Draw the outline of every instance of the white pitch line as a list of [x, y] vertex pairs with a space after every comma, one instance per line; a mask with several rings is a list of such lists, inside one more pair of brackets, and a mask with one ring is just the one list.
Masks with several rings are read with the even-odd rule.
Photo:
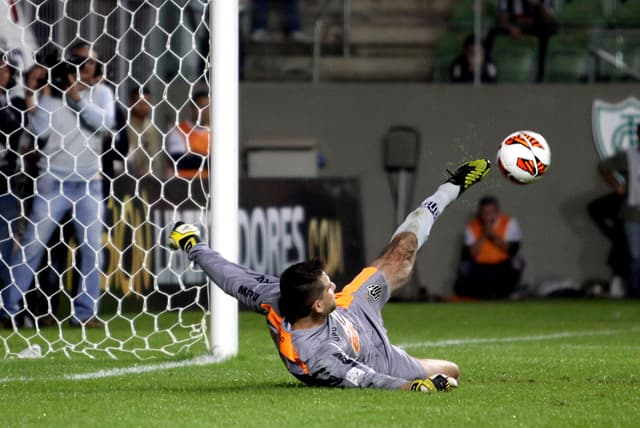
[[184, 367], [193, 366], [206, 365], [220, 362], [224, 359], [213, 356], [203, 356], [192, 359], [174, 362], [169, 362], [151, 365], [138, 365], [130, 367], [105, 370], [100, 370], [95, 372], [67, 375], [62, 376], [62, 379], [69, 380], [79, 380], [96, 379], [120, 376], [128, 374], [138, 374]]
[[[21, 382], [28, 382], [40, 380], [89, 380], [120, 376], [131, 374], [138, 374], [184, 367], [219, 363], [227, 358], [216, 356], [202, 356], [189, 360], [147, 365], [137, 365], [132, 367], [101, 370], [94, 372], [64, 375], [59, 377], [44, 378], [28, 377], [0, 378], [0, 383]], [[403, 349], [411, 348], [441, 346], [493, 343], [504, 343], [526, 341], [551, 340], [572, 337], [604, 335], [613, 335], [640, 330], [639, 328], [631, 328], [627, 329], [618, 329], [566, 332], [536, 335], [504, 337], [448, 339], [435, 341], [413, 342], [397, 345]]]
[[57, 379], [64, 380], [89, 380], [120, 376], [131, 374], [139, 374], [163, 370], [192, 366], [199, 366], [213, 364], [221, 362], [227, 358], [212, 356], [202, 356], [187, 360], [148, 365], [136, 365], [131, 367], [111, 369], [85, 373], [63, 375], [58, 377], [45, 378], [27, 377], [5, 378], [0, 378], [0, 383], [19, 382], [28, 382], [40, 380], [53, 380]]
[[551, 340], [556, 339], [574, 337], [604, 335], [612, 335], [624, 333], [631, 331], [638, 330], [637, 328], [631, 328], [629, 329], [620, 329], [596, 330], [588, 331], [564, 332], [536, 335], [486, 338], [474, 338], [448, 339], [433, 341], [413, 342], [397, 345], [401, 348], [405, 349], [410, 348], [458, 345], [480, 344], [487, 343], [504, 343], [526, 341]]

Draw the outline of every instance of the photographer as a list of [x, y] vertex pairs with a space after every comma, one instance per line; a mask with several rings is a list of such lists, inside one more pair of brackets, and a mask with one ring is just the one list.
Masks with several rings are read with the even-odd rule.
[[14, 318], [21, 310], [20, 303], [24, 294], [28, 290], [43, 257], [49, 250], [46, 245], [66, 214], [70, 213], [78, 244], [77, 248], [80, 278], [70, 320], [73, 326], [96, 327], [102, 325], [97, 319], [100, 273], [100, 256], [103, 225], [102, 220], [102, 203], [101, 158], [103, 134], [112, 128], [114, 120], [114, 105], [112, 92], [103, 85], [95, 85], [95, 73], [88, 73], [95, 64], [95, 58], [72, 55], [56, 62], [51, 69], [51, 80], [46, 88], [39, 90], [41, 97], [34, 103], [33, 91], [39, 88], [37, 76], [31, 76], [27, 78], [28, 93], [26, 99], [31, 122], [29, 128], [37, 138], [36, 148], [41, 155], [38, 162], [39, 172], [36, 185], [37, 190], [27, 224], [18, 249], [14, 255], [12, 272], [15, 282], [8, 290], [5, 300], [4, 316], [10, 315], [17, 326], [23, 320]]

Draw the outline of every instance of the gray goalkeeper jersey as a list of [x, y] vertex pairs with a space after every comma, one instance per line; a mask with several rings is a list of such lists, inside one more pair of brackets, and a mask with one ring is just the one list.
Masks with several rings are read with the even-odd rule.
[[383, 388], [396, 389], [407, 381], [426, 377], [426, 373], [420, 364], [402, 350], [390, 344], [381, 317], [381, 309], [390, 297], [390, 289], [382, 273], [372, 267], [365, 268], [352, 282], [336, 295], [337, 308], [329, 315], [326, 323], [320, 327], [302, 330], [292, 330], [289, 323], [281, 316], [278, 306], [279, 295], [279, 278], [258, 273], [228, 261], [204, 244], [198, 244], [189, 251], [189, 258], [200, 266], [216, 284], [228, 294], [236, 298], [244, 305], [266, 316], [268, 325], [281, 358], [289, 371], [300, 380], [310, 385]]

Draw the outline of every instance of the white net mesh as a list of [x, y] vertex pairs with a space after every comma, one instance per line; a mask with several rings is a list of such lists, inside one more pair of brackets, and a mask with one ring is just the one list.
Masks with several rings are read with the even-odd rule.
[[185, 258], [169, 251], [164, 241], [176, 219], [206, 225], [208, 125], [208, 9], [206, 0], [0, 0], [0, 112], [1, 116], [0, 239], [2, 245], [0, 355], [15, 356], [38, 345], [45, 355], [52, 352], [117, 355], [124, 352], [143, 358], [155, 354], [173, 355], [205, 349], [206, 282], [203, 273], [192, 270]]

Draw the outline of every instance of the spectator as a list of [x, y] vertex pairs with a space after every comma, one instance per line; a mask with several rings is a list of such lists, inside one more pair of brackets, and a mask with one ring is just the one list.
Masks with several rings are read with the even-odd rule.
[[[300, 9], [299, 0], [282, 0], [283, 14], [282, 21], [284, 34], [290, 40], [296, 42], [306, 42], [307, 38], [301, 29]], [[258, 43], [268, 41], [268, 36], [267, 32], [269, 17], [269, 4], [270, 0], [252, 0], [252, 23], [251, 28], [252, 32], [251, 37], [252, 41]]]
[[[475, 59], [476, 47], [474, 35], [470, 34], [465, 39], [463, 43], [463, 51], [452, 63], [450, 69], [450, 76], [451, 82], [458, 83], [470, 83], [474, 82], [475, 65], [476, 61]], [[482, 83], [496, 83], [497, 71], [495, 64], [485, 57], [483, 44], [478, 44], [480, 51], [478, 56], [481, 62], [480, 67], [480, 79]]]
[[15, 74], [16, 70], [9, 61], [8, 55], [0, 50], [0, 291], [10, 283], [9, 265], [14, 244], [15, 228], [15, 223], [20, 217], [20, 203], [19, 198], [21, 194], [17, 177], [20, 167], [19, 144], [23, 126], [26, 126], [26, 115], [22, 115], [26, 109], [24, 98], [10, 95], [10, 91], [16, 84]]
[[97, 55], [89, 43], [81, 41], [70, 44], [67, 59], [82, 64], [79, 68], [80, 79], [86, 87], [93, 88], [100, 94], [110, 95], [103, 101], [109, 104], [108, 110], [113, 112], [113, 122], [109, 130], [103, 133], [102, 164], [102, 172], [107, 179], [103, 186], [103, 192], [106, 198], [110, 193], [110, 189], [105, 185], [119, 173], [123, 171], [121, 167], [118, 171], [118, 162], [122, 165], [123, 154], [126, 155], [126, 150], [128, 146], [127, 135], [124, 131], [126, 127], [126, 113], [123, 112], [123, 108], [115, 102], [112, 88], [104, 82], [104, 68]]
[[206, 178], [208, 174], [208, 161], [210, 132], [209, 113], [209, 97], [207, 92], [197, 92], [192, 96], [188, 119], [182, 122], [167, 135], [167, 150], [174, 163], [175, 172], [178, 176], [189, 179], [196, 177]]
[[[80, 282], [74, 299], [70, 322], [74, 326], [96, 327], [102, 325], [97, 319], [100, 278], [100, 253], [102, 245], [102, 190], [100, 153], [102, 149], [103, 134], [112, 128], [114, 120], [114, 108], [113, 94], [103, 85], [96, 84], [96, 78], [99, 74], [94, 54], [90, 51], [89, 56], [71, 55], [64, 60], [59, 60], [51, 69], [51, 84], [42, 93], [36, 106], [32, 92], [27, 92], [26, 102], [30, 117], [30, 129], [38, 138], [38, 149], [42, 155], [38, 163], [40, 174], [37, 179], [36, 187], [37, 191], [25, 230], [13, 259], [12, 274], [15, 282], [8, 290], [4, 303], [4, 317], [10, 316], [17, 327], [20, 323], [21, 301], [28, 290], [45, 252], [49, 251], [45, 246], [66, 213], [71, 213], [78, 246], [78, 259]], [[26, 86], [32, 91], [38, 86], [29, 78]]]
[[490, 30], [487, 37], [486, 56], [491, 59], [494, 40], [497, 35], [508, 35], [514, 38], [518, 38], [522, 35], [532, 35], [538, 37], [538, 54], [536, 74], [536, 82], [543, 82], [547, 50], [549, 38], [558, 31], [558, 25], [553, 15], [553, 0], [498, 0], [498, 14], [496, 23]]
[[455, 286], [455, 290], [458, 295], [477, 298], [499, 299], [508, 297], [516, 288], [520, 279], [524, 264], [521, 258], [517, 256], [519, 250], [522, 234], [518, 223], [516, 219], [500, 212], [499, 201], [493, 196], [485, 196], [479, 202], [476, 215], [467, 225], [465, 229], [465, 241], [458, 279]]
[[620, 216], [624, 224], [624, 231], [629, 254], [629, 273], [628, 296], [636, 298], [640, 297], [640, 184], [637, 179], [630, 180], [629, 177], [640, 177], [640, 123], [636, 128], [637, 143], [626, 150], [620, 151], [613, 156], [600, 162], [599, 171], [605, 182], [611, 186], [617, 194], [627, 198], [620, 211]]
[[[128, 144], [126, 130], [126, 114], [121, 106], [113, 98], [113, 88], [104, 82], [104, 67], [99, 61], [98, 56], [89, 43], [82, 41], [78, 41], [70, 44], [67, 59], [81, 63], [80, 72], [80, 78], [88, 87], [97, 87], [100, 92], [111, 94], [111, 102], [113, 106], [113, 132], [102, 132], [103, 142], [101, 153], [102, 191], [102, 200], [106, 200], [113, 192], [113, 179], [123, 171], [123, 160]], [[69, 245], [74, 235], [74, 228], [71, 212], [67, 212], [61, 221], [62, 227], [61, 235], [54, 234], [47, 245], [52, 256], [50, 266], [46, 266], [38, 277], [42, 288], [46, 289], [49, 301], [51, 312], [56, 314], [59, 304], [59, 293], [55, 292], [60, 289], [61, 280], [71, 267], [69, 261], [73, 257], [69, 257], [70, 249]], [[40, 327], [56, 324], [56, 320], [49, 314], [39, 320]], [[80, 284], [80, 279], [78, 272], [71, 270], [72, 284]], [[38, 309], [34, 306], [34, 311]], [[43, 309], [48, 310], [48, 306]]]
[[161, 154], [162, 144], [160, 134], [151, 121], [151, 94], [149, 88], [136, 88], [130, 92], [129, 102], [130, 114], [127, 130], [129, 146], [126, 161], [126, 169], [128, 174], [136, 178], [140, 178], [152, 173], [157, 179], [163, 179], [163, 158]]
[[611, 243], [611, 247], [607, 259], [607, 263], [610, 267], [612, 271], [612, 278], [610, 282], [609, 293], [610, 297], [623, 297], [625, 294], [625, 286], [628, 282], [629, 257], [624, 229], [624, 224], [620, 218], [620, 210], [625, 202], [625, 197], [615, 192], [612, 192], [595, 199], [588, 204], [587, 209], [591, 218], [602, 233]]

